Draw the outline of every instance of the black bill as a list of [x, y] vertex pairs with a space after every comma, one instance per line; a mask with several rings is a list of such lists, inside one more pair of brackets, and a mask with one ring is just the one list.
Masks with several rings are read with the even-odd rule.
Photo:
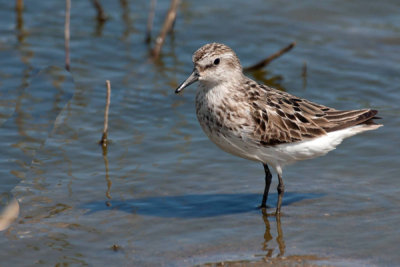
[[198, 81], [199, 76], [196, 70], [194, 70], [190, 76], [179, 86], [178, 87], [175, 91], [176, 94], [180, 93], [183, 89], [197, 81]]

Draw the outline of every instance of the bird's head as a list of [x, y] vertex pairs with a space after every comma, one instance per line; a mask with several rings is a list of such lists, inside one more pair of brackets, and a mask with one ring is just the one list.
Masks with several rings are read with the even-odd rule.
[[211, 43], [203, 46], [194, 53], [192, 59], [194, 66], [193, 72], [175, 91], [175, 93], [179, 93], [186, 87], [198, 81], [207, 86], [212, 87], [224, 82], [228, 82], [240, 77], [242, 77], [242, 67], [238, 58], [233, 50], [229, 47], [223, 44], [215, 43]]

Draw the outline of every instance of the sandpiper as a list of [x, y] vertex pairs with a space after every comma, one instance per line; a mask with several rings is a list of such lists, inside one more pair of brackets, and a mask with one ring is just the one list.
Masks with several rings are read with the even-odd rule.
[[245, 76], [240, 62], [234, 51], [226, 45], [217, 43], [211, 43], [203, 46], [194, 53], [192, 59], [194, 66], [192, 74], [176, 89], [175, 93], [179, 93], [186, 87], [198, 81], [198, 86], [196, 94], [196, 112], [199, 123], [206, 134], [218, 147], [227, 152], [240, 157], [262, 163], [265, 171], [265, 188], [260, 208], [265, 208], [272, 176], [268, 166], [272, 166], [277, 173], [279, 182], [277, 189], [279, 195], [275, 214], [280, 214], [282, 199], [284, 192], [284, 184], [282, 178], [282, 168], [297, 161], [313, 158], [324, 155], [338, 146], [344, 139], [365, 131], [376, 129], [383, 125], [374, 123], [372, 119], [378, 119], [376, 110], [367, 109], [351, 110], [338, 110], [312, 102], [258, 83]]

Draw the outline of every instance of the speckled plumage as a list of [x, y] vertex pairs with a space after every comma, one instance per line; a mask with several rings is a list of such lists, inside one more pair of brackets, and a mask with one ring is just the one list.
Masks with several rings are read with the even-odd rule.
[[[232, 49], [225, 45], [216, 43], [212, 43], [203, 46], [193, 54], [194, 72], [176, 91], [177, 93], [192, 83], [198, 81], [199, 85], [196, 94], [196, 113], [201, 126], [209, 138], [219, 147], [225, 151], [238, 156], [263, 163], [266, 170], [266, 191], [270, 188], [267, 182], [268, 171], [268, 164], [274, 167], [278, 174], [281, 190], [283, 195], [282, 167], [300, 160], [312, 158], [323, 155], [334, 149], [343, 139], [364, 131], [376, 129], [381, 126], [372, 122], [378, 111], [367, 109], [342, 111], [314, 103], [309, 101], [255, 82], [244, 75], [238, 58]], [[263, 208], [268, 193], [264, 191]], [[278, 202], [277, 214], [280, 210], [280, 203]]]

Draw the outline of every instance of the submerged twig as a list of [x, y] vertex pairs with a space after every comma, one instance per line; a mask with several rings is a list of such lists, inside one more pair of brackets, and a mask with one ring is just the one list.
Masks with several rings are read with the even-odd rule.
[[16, 0], [16, 9], [18, 12], [22, 12], [24, 5], [24, 4], [23, 0]]
[[153, 58], [156, 59], [158, 58], [161, 51], [162, 45], [164, 44], [165, 38], [167, 34], [172, 28], [174, 24], [176, 18], [178, 5], [179, 5], [179, 0], [171, 0], [170, 6], [161, 31], [156, 40], [154, 49], [152, 51]]
[[108, 143], [107, 136], [108, 138], [108, 119], [110, 102], [111, 90], [111, 85], [109, 80], [107, 80], [106, 83], [107, 88], [106, 103], [105, 111], [104, 116], [104, 125], [102, 137], [99, 143], [104, 147], [106, 147]]
[[[103, 158], [105, 166], [105, 177], [107, 184], [106, 196], [108, 199], [112, 199], [111, 194], [111, 190], [112, 182], [109, 175], [109, 163], [107, 155], [107, 146], [102, 146], [102, 150]], [[107, 201], [106, 203], [107, 205], [111, 205], [112, 204]]]
[[108, 17], [104, 11], [104, 10], [101, 5], [99, 1], [97, 0], [92, 0], [92, 2], [97, 12], [97, 20], [100, 22], [105, 22], [108, 18]]
[[293, 42], [287, 46], [283, 48], [279, 51], [271, 55], [265, 59], [249, 67], [243, 69], [246, 71], [252, 71], [263, 68], [264, 67], [270, 63], [270, 62], [279, 57], [283, 54], [291, 50], [296, 44], [296, 42]]
[[119, 1], [122, 9], [122, 20], [124, 23], [125, 27], [122, 37], [124, 40], [129, 37], [130, 33], [135, 31], [135, 29], [133, 25], [133, 23], [130, 17], [130, 10], [128, 0], [121, 0]]
[[69, 48], [70, 30], [70, 14], [71, 2], [70, 0], [66, 0], [65, 22], [64, 36], [65, 38], [65, 64], [66, 70], [70, 71], [70, 61]]
[[25, 36], [24, 34], [23, 25], [23, 18], [22, 14], [24, 5], [23, 0], [16, 0], [16, 5], [15, 9], [16, 13], [16, 22], [17, 36], [18, 42], [22, 42]]
[[151, 39], [151, 35], [153, 24], [154, 17], [157, 0], [151, 0], [151, 3], [148, 18], [147, 25], [146, 40], [145, 38], [146, 43], [150, 43]]

